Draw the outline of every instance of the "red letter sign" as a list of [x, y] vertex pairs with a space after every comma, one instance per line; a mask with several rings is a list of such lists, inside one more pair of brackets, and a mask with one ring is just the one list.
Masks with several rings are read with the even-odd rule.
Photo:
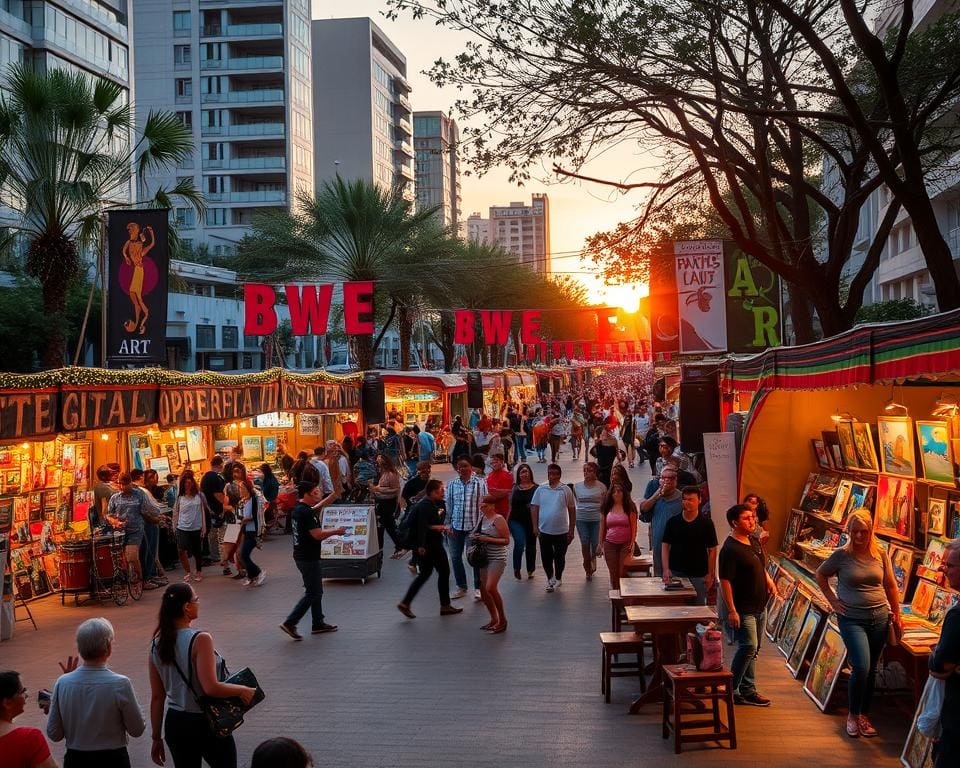
[[245, 317], [244, 334], [250, 336], [265, 336], [273, 333], [277, 326], [277, 317], [274, 309], [275, 301], [275, 294], [272, 287], [260, 284], [245, 284], [244, 289], [244, 303]]
[[485, 345], [504, 345], [508, 342], [512, 319], [512, 311], [488, 311], [480, 310], [481, 325], [484, 338]]
[[292, 333], [297, 336], [312, 334], [317, 335], [325, 335], [327, 331], [328, 320], [333, 288], [330, 284], [317, 286], [309, 285], [300, 287], [293, 285], [284, 286], [290, 313]]
[[455, 324], [454, 343], [461, 344], [472, 344], [475, 340], [475, 327], [474, 312], [470, 310], [455, 310]]
[[373, 316], [374, 312], [373, 302], [374, 286], [373, 281], [357, 281], [343, 283], [344, 309], [344, 321], [345, 331], [348, 335], [371, 334], [375, 331]]
[[540, 344], [542, 341], [539, 334], [541, 315], [540, 310], [526, 310], [522, 312], [521, 329], [521, 340], [523, 344], [533, 345]]

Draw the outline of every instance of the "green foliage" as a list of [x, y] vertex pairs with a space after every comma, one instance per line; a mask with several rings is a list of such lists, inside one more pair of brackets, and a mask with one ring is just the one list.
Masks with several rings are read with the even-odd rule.
[[911, 298], [889, 300], [861, 307], [857, 312], [855, 322], [860, 323], [902, 321], [924, 317], [930, 314], [929, 308]]

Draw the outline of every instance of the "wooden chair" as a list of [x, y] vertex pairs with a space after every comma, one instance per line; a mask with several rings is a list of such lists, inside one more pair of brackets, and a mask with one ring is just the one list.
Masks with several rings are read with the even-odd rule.
[[[606, 703], [610, 703], [611, 685], [611, 679], [615, 677], [639, 677], [641, 691], [646, 691], [646, 681], [644, 675], [644, 651], [650, 642], [642, 635], [629, 631], [623, 632], [601, 632], [600, 637], [602, 648], [601, 691], [605, 698]], [[613, 658], [623, 654], [636, 654], [636, 661], [615, 661]]]
[[[722, 742], [727, 741], [732, 750], [737, 747], [731, 671], [725, 670], [714, 672], [700, 672], [690, 665], [663, 665], [663, 702], [662, 735], [665, 740], [673, 732], [675, 753], [680, 753], [683, 743], [711, 741]], [[720, 716], [720, 701], [726, 702], [727, 724], [723, 723]]]

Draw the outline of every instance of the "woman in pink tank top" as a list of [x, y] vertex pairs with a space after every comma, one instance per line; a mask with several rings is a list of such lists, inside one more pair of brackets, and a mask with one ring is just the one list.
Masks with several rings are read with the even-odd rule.
[[602, 502], [601, 509], [602, 518], [600, 533], [605, 561], [607, 565], [612, 589], [619, 589], [620, 578], [624, 575], [626, 562], [632, 555], [637, 529], [637, 509], [627, 489], [622, 484], [614, 483]]

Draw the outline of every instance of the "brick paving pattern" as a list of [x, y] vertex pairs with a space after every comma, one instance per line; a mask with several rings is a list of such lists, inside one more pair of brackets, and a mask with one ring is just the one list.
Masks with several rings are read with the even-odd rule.
[[[244, 589], [212, 568], [196, 589], [201, 598], [199, 627], [210, 631], [233, 671], [250, 665], [268, 694], [236, 734], [241, 766], [247, 766], [254, 746], [267, 737], [285, 735], [298, 739], [312, 752], [317, 766], [389, 767], [460, 766], [472, 768], [509, 764], [532, 768], [563, 766], [727, 766], [739, 768], [804, 766], [895, 766], [913, 713], [904, 697], [877, 696], [875, 723], [881, 734], [877, 739], [850, 739], [843, 734], [842, 692], [829, 712], [822, 715], [790, 676], [774, 646], [763, 647], [758, 678], [760, 691], [774, 700], [770, 708], [737, 707], [738, 750], [692, 745], [674, 756], [671, 741], [662, 739], [659, 704], [630, 717], [626, 710], [638, 687], [630, 678], [614, 679], [612, 704], [605, 705], [600, 690], [600, 651], [597, 633], [609, 629], [608, 583], [603, 563], [592, 582], [585, 582], [576, 539], [571, 546], [562, 588], [547, 595], [542, 569], [533, 580], [515, 581], [509, 568], [501, 584], [510, 626], [505, 634], [490, 636], [478, 629], [488, 618], [483, 606], [470, 596], [457, 602], [464, 614], [440, 618], [434, 583], [426, 584], [413, 604], [416, 620], [405, 619], [395, 608], [411, 578], [404, 562], [386, 560], [382, 580], [325, 583], [324, 607], [328, 622], [339, 624], [339, 632], [292, 641], [276, 628], [303, 591], [291, 558], [289, 537], [276, 536], [253, 556], [269, 575], [262, 588]], [[150, 704], [146, 654], [162, 589], [120, 609], [111, 604], [61, 607], [56, 599], [31, 604], [40, 631], [18, 622], [15, 639], [0, 644], [0, 668], [17, 668], [30, 692], [27, 710], [16, 723], [43, 728], [46, 720], [36, 707], [36, 690], [51, 686], [59, 672], [57, 661], [74, 652], [73, 632], [81, 620], [102, 614], [113, 622], [118, 634], [110, 667], [131, 677], [145, 712]], [[133, 766], [151, 766], [149, 732], [129, 745]], [[581, 479], [567, 449], [562, 458], [566, 481]], [[640, 491], [649, 476], [647, 468], [630, 471]], [[434, 477], [453, 477], [447, 465], [435, 467]], [[533, 464], [538, 480], [545, 479], [545, 465]], [[57, 759], [63, 758], [63, 743], [52, 745]], [[301, 631], [309, 630], [309, 616], [301, 624]]]

